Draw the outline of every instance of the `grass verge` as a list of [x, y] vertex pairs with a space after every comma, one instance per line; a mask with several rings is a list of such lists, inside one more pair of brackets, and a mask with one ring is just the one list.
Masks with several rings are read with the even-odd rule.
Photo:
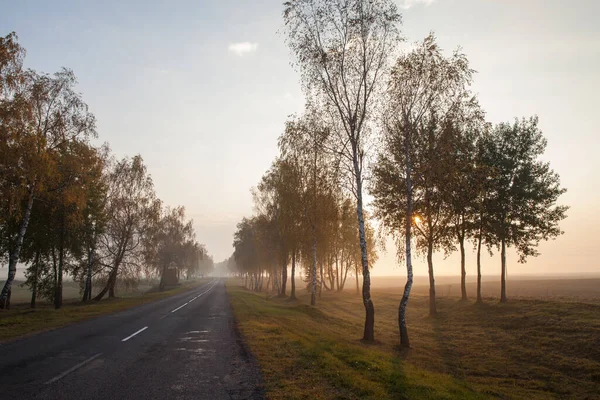
[[349, 293], [324, 293], [317, 307], [308, 307], [308, 297], [304, 292], [298, 300], [270, 298], [246, 290], [230, 280], [227, 287], [239, 328], [262, 369], [267, 397], [271, 399], [363, 399], [481, 399], [485, 398], [526, 399], [568, 398], [585, 399], [600, 398], [600, 306], [596, 305], [542, 301], [515, 301], [500, 305], [490, 301], [482, 306], [452, 298], [441, 298], [438, 302], [439, 315], [434, 318], [427, 317], [427, 297], [421, 296], [412, 297], [407, 318], [413, 347], [408, 351], [399, 350], [396, 318], [399, 293], [377, 290], [372, 292], [376, 313], [376, 344], [365, 344], [359, 341], [363, 329], [364, 310], [360, 297]]
[[188, 291], [209, 280], [205, 279], [185, 283], [178, 287], [162, 292], [155, 292], [138, 295], [140, 296], [108, 299], [86, 303], [75, 301], [67, 301], [61, 309], [55, 310], [51, 304], [41, 303], [33, 310], [26, 304], [12, 304], [10, 310], [0, 310], [0, 343], [6, 341], [57, 328], [95, 317], [120, 311]]

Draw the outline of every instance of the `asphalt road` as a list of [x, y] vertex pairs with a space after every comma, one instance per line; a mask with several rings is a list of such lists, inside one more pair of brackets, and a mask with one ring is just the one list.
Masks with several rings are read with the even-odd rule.
[[0, 399], [203, 399], [259, 399], [263, 397], [260, 374], [255, 362], [246, 352], [234, 329], [234, 321], [223, 281], [215, 280], [191, 291], [118, 313], [101, 317], [13, 342], [0, 345]]

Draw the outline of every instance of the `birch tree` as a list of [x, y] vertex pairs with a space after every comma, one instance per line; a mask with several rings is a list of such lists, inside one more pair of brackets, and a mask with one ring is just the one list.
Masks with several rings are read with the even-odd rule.
[[322, 221], [323, 212], [319, 200], [323, 191], [332, 191], [331, 184], [332, 178], [330, 174], [335, 172], [327, 168], [327, 155], [324, 150], [324, 146], [328, 139], [330, 133], [329, 129], [321, 124], [317, 114], [313, 109], [308, 108], [303, 116], [295, 120], [291, 120], [286, 123], [286, 130], [279, 140], [279, 146], [283, 157], [287, 159], [295, 170], [300, 199], [303, 206], [302, 213], [307, 229], [311, 237], [310, 246], [310, 251], [305, 251], [304, 255], [309, 253], [312, 264], [309, 274], [311, 281], [311, 305], [315, 305], [317, 296], [318, 231]]
[[[46, 190], [47, 177], [54, 167], [52, 163], [52, 153], [66, 143], [77, 141], [85, 144], [92, 137], [96, 136], [95, 119], [88, 109], [80, 94], [75, 91], [76, 79], [72, 71], [65, 68], [53, 75], [41, 74], [30, 71], [19, 77], [1, 78], [4, 82], [19, 83], [10, 88], [10, 84], [3, 84], [3, 90], [0, 115], [0, 128], [3, 141], [1, 152], [11, 156], [2, 167], [4, 178], [3, 188], [8, 188], [7, 216], [14, 220], [5, 226], [16, 226], [14, 230], [4, 230], [4, 242], [7, 249], [9, 262], [8, 277], [0, 295], [0, 308], [3, 308], [9, 296], [25, 235], [28, 227], [35, 198]], [[15, 37], [3, 40], [2, 47], [15, 47]], [[2, 66], [2, 73], [9, 71], [18, 71], [19, 57], [12, 68]], [[7, 53], [20, 57], [19, 52], [14, 50]]]
[[136, 282], [144, 266], [144, 259], [147, 255], [145, 246], [145, 242], [160, 217], [161, 203], [156, 197], [152, 180], [148, 173], [142, 157], [138, 155], [130, 159], [125, 158], [111, 165], [108, 177], [108, 189], [106, 203], [107, 218], [105, 232], [98, 236], [98, 260], [106, 273], [106, 285], [93, 300], [100, 300], [108, 293], [109, 297], [115, 297], [115, 286], [119, 275], [130, 282]]
[[[399, 57], [392, 69], [385, 100], [383, 116], [383, 141], [374, 170], [372, 193], [374, 197], [375, 214], [382, 223], [384, 228], [395, 237], [398, 249], [398, 256], [406, 262], [407, 280], [398, 309], [398, 321], [401, 346], [409, 348], [409, 339], [406, 324], [406, 310], [413, 282], [412, 247], [413, 229], [417, 229], [421, 239], [417, 244], [427, 253], [430, 284], [430, 313], [435, 315], [435, 284], [433, 270], [432, 253], [436, 246], [447, 247], [446, 222], [441, 221], [438, 217], [448, 218], [443, 206], [444, 198], [439, 186], [443, 179], [444, 167], [440, 159], [442, 128], [447, 118], [459, 103], [469, 99], [464, 89], [469, 84], [472, 74], [465, 56], [456, 51], [450, 59], [443, 56], [432, 33], [410, 52]], [[425, 225], [417, 225], [422, 220]]]
[[284, 3], [284, 19], [288, 36], [288, 45], [295, 56], [305, 90], [316, 94], [333, 110], [331, 114], [341, 126], [340, 137], [335, 149], [340, 156], [345, 157], [352, 166], [352, 170], [360, 244], [363, 281], [363, 302], [366, 312], [363, 340], [374, 341], [374, 307], [370, 292], [370, 278], [367, 245], [365, 234], [363, 208], [363, 189], [364, 165], [369, 119], [373, 109], [379, 86], [387, 67], [388, 59], [399, 40], [398, 26], [401, 19], [393, 0], [295, 0]]

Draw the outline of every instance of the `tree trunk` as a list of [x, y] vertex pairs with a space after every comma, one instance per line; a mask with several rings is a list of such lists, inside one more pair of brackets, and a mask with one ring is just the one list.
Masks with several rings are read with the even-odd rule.
[[341, 280], [341, 285], [338, 290], [340, 292], [342, 292], [344, 288], [346, 281], [348, 273], [349, 267], [348, 263], [345, 263], [346, 267], [344, 271], [344, 275], [342, 281]]
[[405, 285], [403, 295], [400, 302], [398, 310], [398, 321], [400, 336], [400, 346], [404, 348], [409, 348], [410, 344], [406, 322], [406, 310], [413, 282], [413, 272], [411, 248], [411, 235], [413, 204], [412, 194], [411, 165], [408, 143], [406, 141], [405, 145], [406, 161], [407, 159], [406, 169], [406, 183], [407, 207], [405, 217], [405, 251], [407, 274], [407, 281]]
[[504, 238], [503, 238], [501, 242], [501, 297], [500, 302], [505, 303], [503, 302], [507, 302], [506, 289], [506, 242]]
[[287, 287], [287, 256], [286, 254], [286, 259], [282, 265], [281, 288], [280, 296], [283, 297], [287, 296], [286, 295]]
[[54, 303], [55, 309], [60, 309], [62, 306], [62, 284], [63, 280], [64, 258], [64, 247], [65, 225], [65, 221], [64, 208], [61, 219], [60, 243], [59, 252], [58, 266], [57, 277], [55, 288]]
[[[117, 297], [115, 295], [116, 277], [117, 277], [116, 271], [115, 269], [115, 273], [111, 275], [108, 284], [108, 298], [113, 298]], [[163, 288], [161, 290], [165, 288], [163, 286]]]
[[481, 288], [481, 255], [482, 233], [482, 226], [480, 226], [478, 237], [477, 254], [477, 303], [481, 303], [482, 301]]
[[10, 304], [10, 297], [12, 284], [14, 280], [21, 249], [26, 231], [28, 226], [31, 214], [34, 199], [35, 181], [31, 186], [29, 193], [28, 201], [24, 216], [20, 226], [16, 243], [14, 249], [10, 252], [9, 257], [8, 276], [1, 293], [0, 294], [0, 309], [9, 308]]
[[355, 273], [356, 289], [356, 293], [359, 294], [360, 294], [359, 284], [358, 273], [358, 264], [355, 264]]
[[368, 261], [368, 257], [363, 210], [362, 187], [362, 179], [356, 155], [353, 160], [354, 164], [356, 183], [357, 213], [359, 233], [363, 279], [362, 296], [365, 309], [365, 321], [363, 337], [364, 341], [372, 342], [375, 340], [374, 333], [374, 319], [375, 315], [374, 306], [370, 293], [370, 273]]
[[88, 261], [85, 286], [83, 301], [84, 302], [91, 300], [92, 288], [92, 269], [94, 254], [94, 245], [93, 243], [88, 256]]
[[311, 299], [311, 305], [314, 306], [316, 305], [317, 287], [317, 242], [315, 228], [313, 223], [312, 229], [313, 233], [312, 255], [313, 257], [312, 264], [312, 278]]
[[428, 245], [428, 251], [427, 256], [429, 279], [430, 288], [429, 293], [429, 312], [430, 316], [434, 316], [437, 314], [435, 297], [436, 295], [435, 288], [435, 284], [433, 264], [433, 243], [430, 241]]
[[[106, 294], [109, 290], [111, 286], [112, 281], [114, 286], [114, 281], [116, 281], [117, 271], [118, 271], [116, 267], [114, 267], [111, 271], [106, 285], [98, 295], [92, 300], [97, 301], [98, 301], [102, 299]], [[113, 290], [113, 296], [114, 294], [114, 288]]]
[[36, 254], [33, 266], [34, 266], [33, 274], [32, 294], [30, 306], [32, 308], [36, 308], [37, 288], [38, 286], [39, 268], [40, 251], [38, 250]]
[[291, 277], [291, 298], [295, 300], [296, 296], [295, 290], [296, 292], [295, 277], [296, 251], [294, 250], [292, 254], [292, 258]]
[[464, 231], [463, 234], [459, 237], [459, 241], [461, 258], [461, 288], [462, 300], [466, 300], [468, 299], [467, 295], [466, 286], [466, 279], [465, 258], [464, 235]]
[[326, 279], [324, 275], [324, 269], [323, 264], [321, 261], [320, 266], [321, 285], [323, 287], [328, 291], [332, 289], [327, 285]]
[[[280, 291], [280, 288], [278, 280], [278, 276], [277, 267], [276, 263], [274, 263], [272, 276], [272, 278], [270, 273], [269, 279], [271, 279], [272, 285], [272, 291], [275, 292], [275, 295], [279, 295]], [[267, 293], [268, 291], [268, 284], [267, 286]]]
[[339, 293], [340, 289], [340, 281], [339, 264], [339, 260], [336, 254], [336, 268], [335, 277], [337, 286], [337, 290]]

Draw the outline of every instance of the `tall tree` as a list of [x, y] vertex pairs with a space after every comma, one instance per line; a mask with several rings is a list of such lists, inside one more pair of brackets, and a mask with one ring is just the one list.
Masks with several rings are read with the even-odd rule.
[[333, 190], [332, 185], [335, 173], [329, 166], [328, 154], [324, 150], [324, 146], [329, 137], [330, 132], [328, 128], [322, 125], [315, 110], [309, 107], [302, 117], [287, 122], [285, 131], [278, 141], [283, 156], [295, 172], [291, 177], [297, 181], [293, 184], [296, 188], [298, 196], [301, 200], [304, 225], [311, 238], [309, 248], [304, 248], [305, 259], [310, 259], [312, 263], [308, 276], [311, 280], [311, 305], [315, 305], [317, 296], [318, 232], [323, 223], [323, 209], [320, 199], [325, 193]]
[[369, 116], [373, 110], [376, 94], [387, 66], [388, 58], [399, 40], [398, 25], [401, 19], [393, 0], [294, 0], [284, 3], [284, 18], [288, 35], [288, 44], [295, 56], [302, 75], [302, 81], [307, 92], [314, 92], [332, 110], [331, 114], [340, 125], [340, 139], [335, 147], [337, 153], [349, 162], [352, 168], [360, 244], [363, 281], [363, 301], [366, 313], [363, 340], [374, 341], [374, 307], [370, 292], [370, 279], [367, 243], [365, 233], [363, 206], [363, 191], [364, 165]]
[[[9, 220], [5, 223], [3, 243], [7, 251], [9, 260], [8, 277], [0, 295], [0, 308], [4, 307], [9, 296], [25, 235], [29, 224], [35, 197], [46, 191], [46, 184], [54, 169], [53, 153], [66, 144], [75, 141], [86, 143], [90, 137], [96, 137], [94, 116], [89, 112], [87, 104], [83, 101], [80, 94], [75, 91], [76, 79], [72, 71], [64, 69], [52, 75], [40, 74], [30, 71], [17, 77], [2, 77], [0, 81], [21, 83], [8, 90], [9, 84], [3, 84], [3, 90], [0, 114], [0, 129], [3, 143], [0, 151], [8, 156], [2, 157], [7, 161], [2, 165], [3, 179], [2, 188], [8, 189], [7, 216]], [[18, 57], [12, 62], [15, 66], [11, 68], [3, 66], [2, 73], [20, 71], [19, 65], [22, 52], [14, 50], [16, 38], [9, 35], [0, 45], [9, 49], [0, 52]]]
[[445, 149], [440, 155], [446, 172], [444, 185], [442, 189], [445, 198], [450, 206], [451, 219], [450, 224], [459, 247], [460, 253], [461, 299], [467, 301], [466, 278], [466, 255], [465, 242], [471, 237], [477, 236], [478, 197], [482, 189], [482, 184], [485, 177], [477, 161], [477, 144], [482, 134], [489, 128], [484, 119], [484, 114], [474, 97], [467, 101], [459, 102], [445, 121]]
[[412, 247], [413, 227], [418, 233], [417, 247], [427, 253], [430, 284], [430, 313], [435, 315], [435, 286], [432, 256], [434, 248], [447, 247], [448, 233], [446, 227], [448, 214], [444, 204], [445, 200], [440, 188], [447, 172], [441, 157], [448, 142], [448, 136], [442, 128], [457, 105], [468, 99], [465, 87], [470, 81], [472, 72], [464, 55], [457, 52], [450, 58], [445, 58], [436, 43], [434, 35], [430, 34], [410, 52], [399, 57], [392, 70], [385, 99], [383, 118], [383, 142], [374, 171], [374, 181], [372, 191], [375, 198], [375, 214], [382, 222], [385, 229], [395, 236], [399, 257], [406, 262], [407, 280], [398, 310], [398, 320], [401, 346], [409, 348], [409, 339], [406, 324], [406, 310], [413, 282]]
[[100, 300], [108, 293], [109, 297], [114, 297], [117, 278], [120, 274], [130, 282], [137, 281], [144, 265], [144, 259], [147, 255], [145, 244], [160, 216], [161, 204], [156, 197], [152, 180], [148, 173], [140, 155], [130, 158], [125, 158], [112, 164], [108, 176], [108, 189], [105, 209], [107, 216], [105, 232], [98, 236], [98, 261], [106, 271], [106, 285], [93, 300]]
[[545, 150], [547, 142], [538, 126], [538, 116], [527, 119], [517, 120], [513, 123], [501, 123], [496, 126], [484, 149], [484, 161], [494, 172], [490, 183], [491, 191], [487, 205], [488, 209], [490, 228], [501, 253], [501, 302], [506, 302], [506, 251], [507, 247], [514, 247], [519, 256], [519, 262], [525, 262], [527, 257], [540, 255], [536, 249], [540, 241], [553, 238], [563, 233], [558, 223], [566, 217], [567, 206], [557, 205], [558, 198], [567, 190], [560, 187], [559, 176], [550, 168], [549, 163], [539, 160]]

